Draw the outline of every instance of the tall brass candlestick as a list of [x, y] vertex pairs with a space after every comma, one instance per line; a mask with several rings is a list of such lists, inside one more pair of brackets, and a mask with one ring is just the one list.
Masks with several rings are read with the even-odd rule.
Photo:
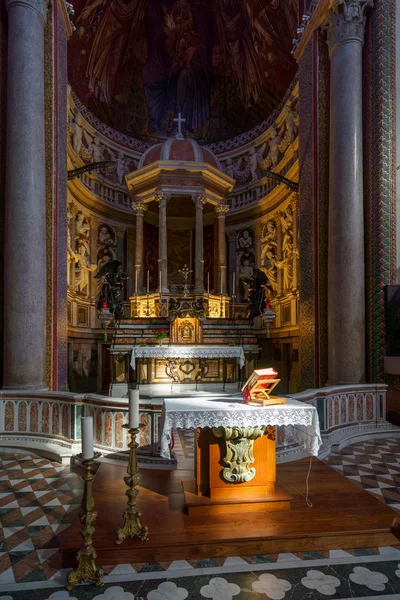
[[[78, 567], [67, 575], [67, 589], [71, 590], [74, 586], [83, 581], [92, 580], [95, 585], [99, 587], [104, 585], [102, 580], [104, 572], [96, 567], [95, 560], [97, 555], [92, 545], [92, 537], [95, 530], [94, 523], [98, 513], [94, 511], [94, 500], [92, 490], [92, 483], [94, 476], [91, 469], [93, 462], [102, 455], [95, 452], [93, 457], [82, 461], [82, 465], [86, 470], [86, 475], [84, 478], [84, 491], [81, 505], [83, 512], [79, 516], [81, 522], [83, 527], [80, 531], [84, 541], [82, 549], [77, 552]], [[82, 455], [77, 455], [78, 458]]]
[[139, 518], [141, 514], [138, 508], [136, 499], [139, 491], [136, 487], [139, 483], [139, 470], [137, 464], [137, 449], [139, 445], [136, 441], [136, 437], [140, 430], [144, 425], [140, 424], [138, 428], [130, 428], [129, 423], [122, 426], [129, 431], [131, 438], [131, 442], [127, 445], [130, 449], [129, 461], [127, 469], [128, 475], [123, 479], [128, 487], [126, 494], [128, 497], [128, 508], [123, 514], [125, 522], [123, 527], [117, 530], [117, 538], [116, 543], [121, 544], [127, 538], [137, 538], [143, 541], [148, 541], [149, 535], [147, 526], [142, 526]]

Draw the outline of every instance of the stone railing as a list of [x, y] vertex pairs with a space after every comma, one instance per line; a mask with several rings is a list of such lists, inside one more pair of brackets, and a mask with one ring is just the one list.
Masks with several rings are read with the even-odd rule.
[[[13, 442], [24, 443], [29, 448], [29, 443], [40, 444], [45, 448], [49, 446], [70, 450], [72, 455], [80, 451], [81, 429], [81, 416], [92, 416], [94, 425], [94, 441], [96, 448], [105, 453], [127, 450], [126, 430], [121, 427], [128, 421], [128, 400], [97, 395], [56, 392], [13, 392], [0, 392], [0, 444], [12, 446]], [[140, 420], [145, 426], [141, 431], [138, 439], [140, 447], [141, 461], [146, 463], [146, 456], [158, 454], [158, 437], [162, 402], [148, 402], [144, 400], [141, 404]]]
[[[0, 445], [10, 447], [17, 445], [40, 447], [45, 450], [49, 446], [69, 451], [69, 456], [80, 451], [81, 427], [81, 416], [92, 416], [94, 424], [94, 440], [96, 448], [106, 454], [127, 450], [126, 430], [121, 427], [128, 420], [128, 403], [126, 398], [116, 398], [90, 394], [77, 394], [62, 392], [22, 392], [2, 391], [0, 395]], [[328, 454], [332, 444], [367, 436], [400, 435], [400, 429], [386, 422], [386, 385], [366, 385], [329, 387], [316, 390], [310, 390], [291, 396], [300, 401], [310, 403], [317, 408], [324, 444], [324, 455]], [[159, 465], [169, 463], [158, 456], [162, 400], [151, 400], [141, 399], [140, 420], [145, 427], [141, 430], [139, 438], [141, 464]], [[294, 444], [286, 443], [283, 428], [277, 428], [277, 458], [285, 460], [295, 460], [302, 456], [302, 450]]]
[[[386, 421], [386, 394], [387, 386], [383, 384], [359, 384], [353, 385], [335, 386], [308, 390], [290, 396], [294, 399], [311, 404], [317, 409], [323, 442], [323, 446], [320, 455], [325, 456], [329, 454], [332, 445], [344, 446], [361, 438], [391, 435], [400, 435], [400, 429], [393, 426]], [[277, 432], [277, 456], [289, 460], [301, 458], [304, 454], [297, 445], [288, 443], [282, 427]]]

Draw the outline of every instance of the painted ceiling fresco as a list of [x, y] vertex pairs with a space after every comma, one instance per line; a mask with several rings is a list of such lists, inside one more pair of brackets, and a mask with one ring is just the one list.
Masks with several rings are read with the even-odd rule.
[[74, 91], [91, 112], [105, 123], [122, 132], [144, 140], [163, 139], [177, 129], [174, 120], [180, 111], [186, 120], [185, 127], [187, 134], [204, 143], [227, 139], [248, 130], [268, 117], [280, 102], [295, 74], [296, 64], [290, 53], [297, 26], [297, 0], [74, 0], [76, 30], [69, 43], [69, 80]]

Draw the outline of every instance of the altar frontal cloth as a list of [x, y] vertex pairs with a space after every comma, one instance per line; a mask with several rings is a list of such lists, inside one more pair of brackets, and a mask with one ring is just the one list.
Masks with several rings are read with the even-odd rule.
[[314, 456], [318, 456], [319, 449], [322, 444], [318, 415], [315, 407], [290, 398], [284, 405], [255, 406], [239, 401], [239, 398], [206, 398], [172, 398], [164, 399], [162, 415], [161, 456], [170, 458], [170, 447], [173, 429], [190, 429], [220, 427], [242, 427], [281, 426], [285, 427], [285, 441], [294, 442]]

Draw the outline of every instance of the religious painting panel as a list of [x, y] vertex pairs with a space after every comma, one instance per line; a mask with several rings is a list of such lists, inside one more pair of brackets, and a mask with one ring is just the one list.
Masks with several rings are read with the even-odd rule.
[[37, 402], [32, 402], [30, 406], [30, 431], [33, 432], [38, 432], [38, 421], [39, 407]]
[[41, 431], [44, 433], [49, 433], [50, 417], [50, 407], [48, 402], [43, 402], [41, 408]]
[[55, 435], [59, 435], [60, 417], [59, 405], [55, 403], [53, 403], [52, 408], [52, 433]]
[[69, 410], [70, 406], [68, 404], [64, 404], [62, 407], [62, 436], [66, 438], [69, 438]]
[[27, 429], [27, 404], [24, 402], [18, 402], [18, 431], [26, 431]]
[[154, 142], [158, 138], [164, 138], [176, 131], [175, 119], [179, 111], [185, 120], [185, 127], [197, 140], [207, 143], [232, 137], [250, 129], [260, 123], [260, 115], [269, 116], [278, 105], [296, 72], [296, 64], [290, 53], [297, 26], [297, 0], [283, 2], [257, 3], [246, 0], [191, 2], [187, 0], [167, 0], [163, 2], [139, 1], [118, 3], [118, 11], [113, 4], [88, 3], [84, 0], [74, 2], [76, 30], [68, 44], [68, 78], [79, 98], [98, 119], [125, 134]]

